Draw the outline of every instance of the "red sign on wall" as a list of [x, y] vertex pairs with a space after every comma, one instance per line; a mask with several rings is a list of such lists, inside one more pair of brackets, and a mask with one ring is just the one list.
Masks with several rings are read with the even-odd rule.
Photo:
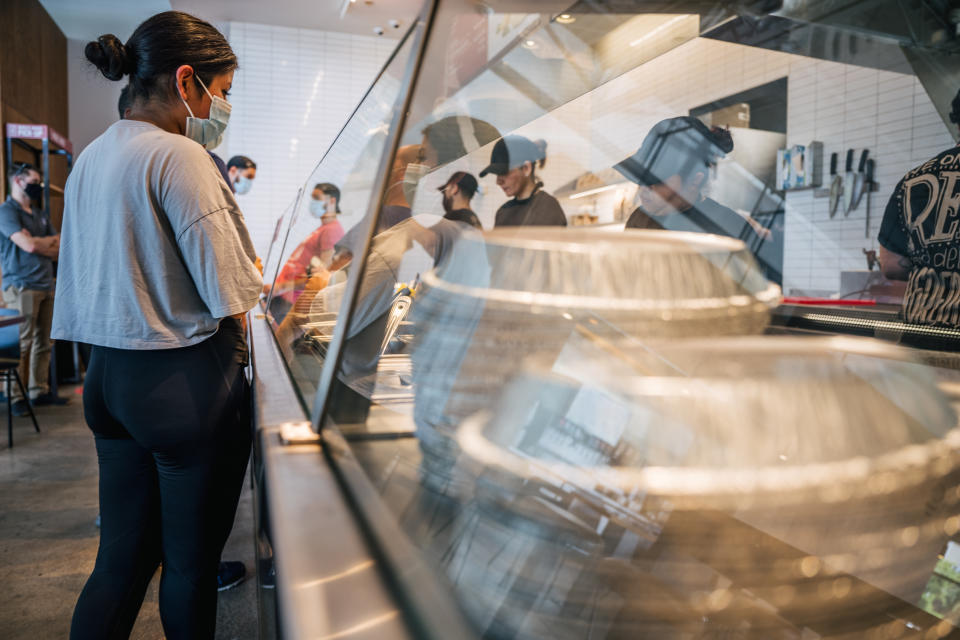
[[48, 139], [61, 148], [73, 154], [72, 143], [67, 139], [56, 131], [47, 125], [12, 123], [7, 123], [6, 128], [6, 138], [34, 139], [41, 140]]

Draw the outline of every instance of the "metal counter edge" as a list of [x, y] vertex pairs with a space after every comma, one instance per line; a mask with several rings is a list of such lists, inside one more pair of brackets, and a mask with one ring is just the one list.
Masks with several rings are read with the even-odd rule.
[[252, 319], [250, 327], [254, 380], [255, 475], [263, 480], [257, 486], [259, 502], [266, 501], [275, 566], [280, 632], [285, 640], [362, 636], [394, 640], [406, 640], [412, 637], [401, 609], [387, 585], [337, 479], [319, 444], [284, 444], [279, 436], [283, 425], [306, 420], [283, 361], [266, 320], [261, 318]]

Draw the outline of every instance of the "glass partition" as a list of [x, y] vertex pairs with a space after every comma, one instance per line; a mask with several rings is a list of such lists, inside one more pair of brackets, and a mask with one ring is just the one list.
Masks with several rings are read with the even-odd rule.
[[297, 192], [296, 196], [277, 218], [264, 263], [264, 276], [265, 284], [261, 298], [261, 305], [265, 310], [270, 308], [270, 294], [272, 290], [272, 283], [276, 278], [281, 262], [281, 255], [289, 233], [293, 214], [296, 210], [302, 196], [302, 189]]
[[[349, 271], [354, 268], [354, 255], [360, 254], [376, 218], [370, 208], [377, 177], [388, 146], [390, 125], [395, 119], [414, 40], [415, 27], [404, 39], [321, 161], [303, 186], [294, 206], [278, 220], [277, 233], [270, 252], [277, 254], [276, 262], [269, 266], [266, 307], [268, 316], [304, 404], [309, 408], [314, 400], [320, 375], [341, 309]], [[393, 296], [393, 284], [382, 295]]]
[[[307, 185], [284, 252], [286, 264], [304, 264], [298, 246], [316, 224], [302, 223], [311, 207], [333, 206], [327, 183], [337, 186], [336, 203], [356, 217], [330, 249], [315, 249], [298, 277], [278, 276], [270, 310], [291, 368], [304, 394], [320, 386], [315, 426], [345, 440], [362, 476], [344, 472], [349, 490], [387, 509], [389, 525], [371, 525], [375, 541], [405, 534], [453, 597], [478, 638], [758, 637], [944, 637], [960, 618], [960, 456], [956, 409], [959, 281], [954, 137], [959, 43], [944, 4], [885, 1], [755, 3], [653, 2], [490, 2], [438, 1], [390, 161], [382, 163], [384, 191], [371, 194], [401, 76], [388, 71], [373, 89], [391, 97], [360, 110]], [[334, 358], [325, 357], [333, 334], [342, 336]]]

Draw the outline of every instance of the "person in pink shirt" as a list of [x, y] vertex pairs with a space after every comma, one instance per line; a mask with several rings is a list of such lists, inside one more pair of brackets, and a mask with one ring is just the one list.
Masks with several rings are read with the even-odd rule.
[[344, 231], [337, 218], [340, 211], [339, 205], [340, 191], [336, 186], [330, 183], [318, 183], [313, 189], [309, 206], [310, 213], [315, 217], [320, 219], [322, 224], [307, 237], [292, 253], [278, 275], [276, 285], [278, 291], [296, 298], [298, 289], [303, 289], [300, 285], [309, 277], [329, 268], [334, 252], [334, 246], [344, 235]]

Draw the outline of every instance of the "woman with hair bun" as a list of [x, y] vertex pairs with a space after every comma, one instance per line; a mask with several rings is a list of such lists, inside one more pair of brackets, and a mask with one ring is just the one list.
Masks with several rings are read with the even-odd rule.
[[109, 80], [129, 80], [130, 111], [82, 151], [67, 183], [52, 337], [93, 344], [83, 397], [85, 419], [94, 435], [99, 465], [101, 535], [96, 564], [76, 604], [71, 629], [71, 639], [128, 638], [151, 578], [162, 560], [159, 605], [165, 636], [171, 640], [215, 637], [218, 561], [234, 518], [250, 448], [243, 314], [256, 304], [262, 285], [253, 246], [237, 203], [205, 149], [219, 143], [231, 112], [227, 97], [238, 60], [223, 35], [210, 24], [184, 13], [169, 11], [144, 21], [125, 44], [110, 34], [86, 45], [85, 55]]
[[542, 190], [543, 184], [536, 176], [536, 169], [545, 166], [547, 143], [543, 140], [532, 141], [522, 136], [512, 135], [499, 139], [492, 149], [490, 163], [478, 174], [481, 178], [490, 173], [497, 175], [497, 184], [510, 199], [499, 208], [495, 217], [495, 227], [514, 226], [567, 226], [566, 217], [558, 201], [551, 195]]

